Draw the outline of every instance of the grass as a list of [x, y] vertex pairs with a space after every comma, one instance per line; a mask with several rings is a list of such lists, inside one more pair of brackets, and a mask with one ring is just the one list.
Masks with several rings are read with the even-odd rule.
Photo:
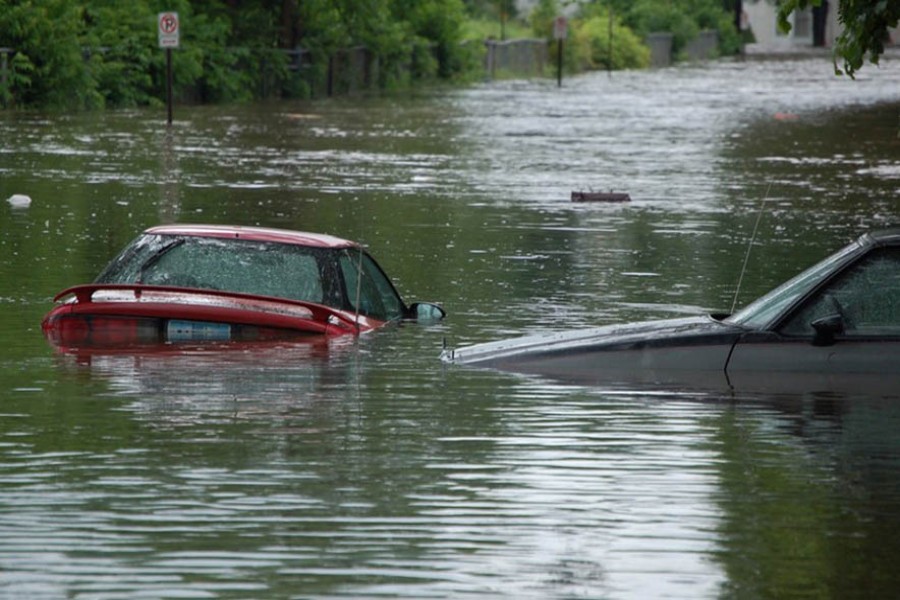
[[500, 40], [502, 36], [506, 39], [511, 39], [534, 38], [534, 34], [529, 26], [521, 20], [508, 20], [503, 27], [499, 20], [477, 19], [469, 19], [463, 25], [463, 40], [471, 40], [482, 41], [490, 38]]

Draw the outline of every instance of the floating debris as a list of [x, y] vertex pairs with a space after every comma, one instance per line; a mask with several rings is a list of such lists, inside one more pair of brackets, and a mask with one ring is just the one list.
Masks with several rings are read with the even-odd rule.
[[7, 202], [14, 208], [26, 208], [30, 206], [32, 200], [29, 196], [22, 194], [14, 194], [8, 198], [7, 197]]
[[631, 199], [629, 193], [603, 192], [579, 192], [573, 191], [571, 194], [571, 202], [629, 202]]

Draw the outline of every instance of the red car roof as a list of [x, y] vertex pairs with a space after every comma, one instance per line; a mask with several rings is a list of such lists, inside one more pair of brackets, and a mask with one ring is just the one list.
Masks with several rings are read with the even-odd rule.
[[176, 235], [221, 238], [235, 238], [256, 241], [331, 248], [358, 247], [359, 243], [325, 234], [312, 233], [271, 228], [219, 225], [181, 224], [156, 226], [148, 229], [143, 233], [158, 235]]

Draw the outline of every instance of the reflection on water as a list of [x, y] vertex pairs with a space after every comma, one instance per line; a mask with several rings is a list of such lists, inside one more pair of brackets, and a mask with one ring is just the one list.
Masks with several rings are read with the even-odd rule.
[[[527, 333], [729, 308], [757, 215], [763, 214], [739, 299], [742, 304], [837, 248], [864, 228], [896, 221], [898, 66], [888, 61], [853, 81], [832, 77], [828, 64], [807, 60], [780, 63], [724, 62], [655, 71], [572, 78], [560, 91], [553, 82], [511, 82], [407, 96], [180, 110], [170, 131], [161, 115], [139, 112], [68, 116], [0, 114], [0, 198], [23, 192], [34, 198], [27, 210], [0, 205], [0, 415], [0, 598], [497, 597], [521, 598], [892, 597], [900, 587], [894, 563], [900, 558], [900, 492], [897, 394], [889, 383], [881, 390], [759, 381], [729, 389], [580, 387], [486, 370], [447, 368], [437, 359], [444, 341], [456, 345]], [[110, 257], [143, 227], [171, 220], [245, 223], [324, 231], [364, 242], [379, 256], [404, 296], [443, 301], [451, 317], [438, 325], [406, 324], [332, 346], [169, 347], [152, 354], [59, 355], [42, 340], [39, 323], [56, 291], [92, 279]], [[578, 189], [626, 190], [634, 201], [623, 205], [570, 204], [569, 193]]]

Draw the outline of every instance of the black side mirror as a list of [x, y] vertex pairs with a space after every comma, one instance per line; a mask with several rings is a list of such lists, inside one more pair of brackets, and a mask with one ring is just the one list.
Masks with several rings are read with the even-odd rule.
[[845, 327], [843, 317], [838, 314], [834, 314], [823, 317], [812, 322], [811, 325], [815, 331], [815, 335], [812, 343], [816, 346], [829, 346], [834, 344], [836, 336], [844, 332]]
[[420, 322], [432, 322], [442, 320], [446, 315], [446, 311], [441, 307], [434, 303], [422, 302], [416, 302], [409, 306], [409, 317]]

